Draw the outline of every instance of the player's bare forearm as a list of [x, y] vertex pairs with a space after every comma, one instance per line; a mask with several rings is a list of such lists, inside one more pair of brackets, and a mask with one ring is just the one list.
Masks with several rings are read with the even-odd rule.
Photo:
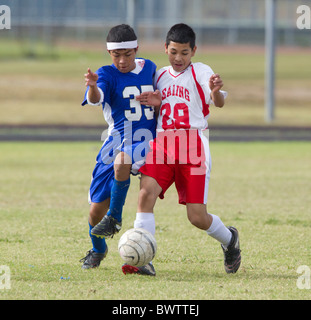
[[209, 80], [209, 85], [211, 92], [211, 98], [213, 101], [215, 106], [220, 108], [224, 106], [224, 99], [223, 95], [220, 91], [220, 90], [223, 86], [223, 82], [219, 74], [215, 74], [211, 76]]
[[213, 101], [215, 106], [221, 108], [223, 107], [225, 103], [223, 94], [219, 91], [213, 91], [215, 92], [211, 92], [211, 97]]
[[95, 86], [90, 86], [89, 88], [88, 95], [88, 99], [90, 102], [95, 104], [99, 102], [101, 98], [101, 96], [98, 88], [96, 84]]
[[90, 70], [90, 68], [88, 68], [88, 72], [84, 75], [85, 77], [85, 85], [89, 87], [88, 94], [88, 100], [92, 103], [97, 103], [99, 102], [101, 97], [100, 92], [97, 86], [98, 75]]

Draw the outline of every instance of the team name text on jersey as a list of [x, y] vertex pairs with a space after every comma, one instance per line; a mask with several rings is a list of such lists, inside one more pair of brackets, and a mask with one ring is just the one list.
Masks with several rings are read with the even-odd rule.
[[164, 88], [162, 91], [162, 100], [170, 96], [177, 96], [186, 100], [189, 102], [190, 102], [190, 97], [189, 90], [181, 86], [177, 85], [172, 85], [167, 88]]

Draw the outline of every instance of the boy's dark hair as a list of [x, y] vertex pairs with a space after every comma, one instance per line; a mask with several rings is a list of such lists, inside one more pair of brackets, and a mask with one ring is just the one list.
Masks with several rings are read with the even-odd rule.
[[181, 23], [173, 25], [169, 31], [168, 31], [166, 39], [166, 45], [168, 46], [170, 42], [171, 41], [179, 43], [188, 43], [189, 41], [191, 49], [195, 48], [195, 43], [196, 37], [195, 33], [191, 27], [185, 24]]
[[133, 28], [126, 24], [120, 24], [122, 25], [118, 25], [110, 29], [106, 39], [107, 42], [117, 42], [132, 41], [137, 40], [137, 37], [133, 29]]

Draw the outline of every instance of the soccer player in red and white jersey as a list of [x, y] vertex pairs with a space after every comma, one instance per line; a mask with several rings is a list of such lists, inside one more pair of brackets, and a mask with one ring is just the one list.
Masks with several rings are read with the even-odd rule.
[[[233, 227], [226, 227], [218, 216], [211, 214], [207, 212], [207, 197], [211, 166], [211, 162], [208, 138], [202, 132], [208, 128], [209, 105], [212, 104], [217, 107], [223, 107], [226, 92], [220, 90], [223, 86], [223, 82], [219, 74], [215, 74], [210, 67], [202, 63], [192, 63], [191, 59], [195, 54], [197, 48], [195, 44], [195, 34], [190, 26], [183, 24], [177, 24], [170, 29], [166, 37], [165, 51], [169, 58], [170, 66], [163, 68], [156, 72], [155, 83], [156, 91], [143, 93], [135, 99], [146, 105], [160, 106], [157, 124], [157, 135], [146, 158], [146, 164], [139, 169], [142, 175], [136, 218], [134, 227], [144, 228], [155, 235], [155, 222], [153, 210], [158, 197], [163, 198], [166, 191], [174, 182], [180, 199], [178, 203], [186, 205], [188, 219], [192, 224], [220, 242], [224, 253], [224, 261], [226, 273], [234, 273], [238, 270], [241, 260], [238, 231]], [[148, 274], [145, 267], [138, 268], [125, 265], [121, 269], [126, 273]]]

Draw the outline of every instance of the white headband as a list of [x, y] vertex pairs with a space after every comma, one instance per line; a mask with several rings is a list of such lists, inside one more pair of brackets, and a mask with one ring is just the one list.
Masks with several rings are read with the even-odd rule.
[[107, 42], [107, 50], [127, 49], [131, 49], [136, 48], [138, 47], [138, 43], [137, 40], [133, 40], [135, 41], [116, 42]]

